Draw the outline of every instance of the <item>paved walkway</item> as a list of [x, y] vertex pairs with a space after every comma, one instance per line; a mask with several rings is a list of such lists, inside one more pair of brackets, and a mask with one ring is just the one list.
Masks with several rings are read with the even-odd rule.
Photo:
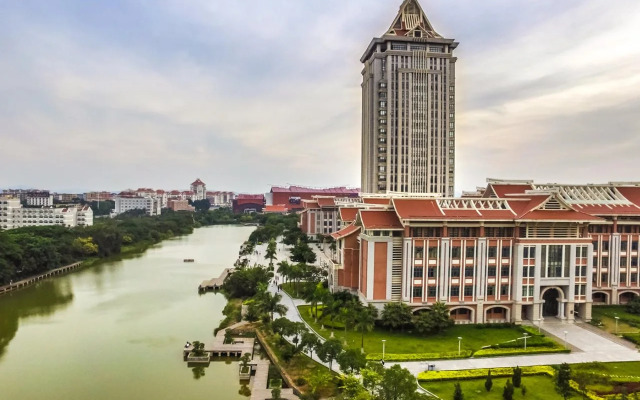
[[[256, 374], [250, 378], [251, 395], [250, 400], [263, 400], [272, 398], [272, 394], [271, 389], [268, 389], [268, 373], [270, 362], [269, 360], [254, 359], [250, 364], [255, 366]], [[294, 394], [291, 388], [281, 389], [281, 398], [290, 400], [299, 399]]]
[[[609, 338], [607, 332], [595, 332], [590, 329], [585, 329], [582, 323], [574, 324], [568, 324], [556, 321], [543, 323], [542, 330], [549, 335], [554, 336], [559, 343], [563, 343], [566, 334], [567, 345], [572, 349], [572, 353], [566, 354], [548, 354], [538, 355], [463, 359], [455, 360], [439, 360], [416, 362], [406, 362], [396, 363], [403, 367], [409, 369], [414, 375], [426, 370], [428, 364], [435, 364], [436, 370], [452, 370], [542, 365], [559, 364], [564, 362], [571, 363], [578, 363], [596, 361], [604, 362], [627, 361], [640, 361], [640, 354], [637, 350], [633, 350], [625, 345], [617, 343]], [[386, 365], [397, 364], [390, 362]]]

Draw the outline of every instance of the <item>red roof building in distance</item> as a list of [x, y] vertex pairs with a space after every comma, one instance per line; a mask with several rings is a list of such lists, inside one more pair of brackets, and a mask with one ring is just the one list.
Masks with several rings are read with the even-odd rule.
[[[452, 319], [459, 323], [531, 322], [538, 325], [549, 319], [570, 323], [591, 320], [591, 304], [624, 304], [640, 294], [639, 272], [640, 244], [640, 183], [624, 182], [579, 185], [537, 184], [531, 181], [510, 181], [490, 179], [486, 187], [458, 198], [404, 194], [388, 194], [388, 202], [376, 201], [376, 205], [364, 201], [339, 208], [340, 229], [330, 234], [336, 241], [336, 251], [330, 255], [334, 263], [331, 271], [333, 290], [353, 290], [368, 303], [381, 307], [386, 303], [400, 301], [417, 310], [441, 301], [447, 305]], [[321, 208], [317, 200], [309, 203], [310, 210]]]
[[288, 210], [292, 210], [299, 211], [303, 209], [302, 200], [311, 200], [315, 196], [333, 196], [337, 198], [357, 198], [359, 195], [359, 189], [343, 187], [323, 188], [314, 188], [299, 186], [291, 186], [287, 187], [273, 186], [270, 191], [268, 204], [284, 204]]
[[233, 212], [236, 213], [241, 213], [262, 212], [265, 206], [265, 196], [262, 194], [238, 194], [232, 202]]
[[190, 186], [190, 190], [194, 193], [193, 198], [192, 200], [196, 201], [197, 200], [204, 200], [206, 197], [206, 187], [205, 183], [198, 178], [193, 182], [192, 182]]

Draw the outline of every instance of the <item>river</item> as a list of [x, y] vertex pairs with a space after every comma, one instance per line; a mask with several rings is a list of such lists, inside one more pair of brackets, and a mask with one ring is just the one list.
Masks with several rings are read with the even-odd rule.
[[[0, 399], [46, 399], [50, 400], [93, 399], [247, 399], [239, 394], [237, 362], [212, 362], [201, 378], [183, 362], [181, 349], [187, 340], [209, 341], [213, 336], [213, 330], [223, 318], [222, 311], [226, 301], [222, 295], [210, 293], [198, 295], [197, 287], [202, 280], [216, 277], [236, 260], [240, 245], [255, 227], [216, 226], [197, 229], [193, 234], [165, 241], [136, 257], [107, 263], [42, 282], [29, 288], [0, 297]], [[184, 258], [195, 258], [195, 263], [183, 263]]]

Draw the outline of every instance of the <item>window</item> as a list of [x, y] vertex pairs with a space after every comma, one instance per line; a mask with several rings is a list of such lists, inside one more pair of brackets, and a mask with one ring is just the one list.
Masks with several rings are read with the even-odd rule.
[[494, 296], [495, 294], [495, 286], [493, 285], [491, 285], [487, 287], [487, 295], [490, 296]]
[[452, 258], [460, 258], [461, 251], [460, 247], [452, 247]]
[[620, 273], [620, 282], [622, 283], [626, 283], [627, 278], [627, 274], [625, 273]]
[[508, 295], [508, 285], [501, 285], [500, 290], [500, 294], [503, 296]]
[[637, 282], [638, 274], [636, 273], [631, 273], [630, 277], [631, 283], [635, 283]]
[[607, 283], [608, 281], [608, 273], [602, 273], [601, 278], [601, 279], [603, 283]]
[[620, 267], [626, 267], [627, 265], [627, 257], [621, 257], [620, 260]]
[[502, 249], [502, 256], [503, 258], [507, 258], [510, 257], [510, 247], [506, 246], [503, 246]]
[[504, 266], [502, 267], [501, 268], [501, 277], [507, 277], [509, 276], [510, 268], [509, 266]]
[[622, 241], [621, 244], [621, 251], [627, 251], [628, 242], [626, 241]]
[[428, 252], [428, 257], [431, 258], [437, 258], [437, 247], [429, 247]]
[[427, 270], [427, 276], [431, 278], [435, 277], [435, 268], [433, 267], [429, 267]]
[[464, 296], [472, 296], [473, 294], [473, 286], [464, 286]]
[[430, 297], [435, 297], [436, 295], [436, 287], [434, 286], [429, 286], [427, 290], [427, 295]]
[[455, 296], [459, 296], [460, 293], [459, 286], [452, 286], [450, 291], [450, 295], [453, 297]]
[[603, 241], [602, 246], [602, 251], [609, 251], [609, 242], [607, 241]]
[[488, 269], [488, 276], [493, 277], [497, 276], [496, 275], [496, 267], [494, 266], [489, 266]]
[[489, 248], [488, 246], [488, 257], [491, 258], [495, 258], [497, 255], [497, 247], [490, 246]]
[[632, 251], [637, 251], [638, 249], [638, 243], [637, 241], [633, 241], [631, 247]]
[[466, 256], [467, 258], [471, 258], [474, 257], [474, 247], [466, 247]]
[[423, 268], [421, 267], [417, 268], [414, 268], [414, 272], [413, 274], [414, 278], [422, 278], [423, 276]]
[[524, 266], [523, 269], [523, 277], [525, 278], [530, 277], [534, 277], [534, 267], [532, 266]]
[[459, 277], [460, 275], [460, 267], [452, 267], [451, 270], [451, 277]]
[[422, 259], [423, 257], [423, 252], [424, 252], [422, 247], [415, 247], [414, 252], [415, 259]]
[[422, 287], [414, 287], [413, 290], [413, 297], [422, 297]]
[[474, 273], [474, 268], [472, 267], [465, 267], [465, 277], [473, 277]]
[[609, 258], [605, 256], [606, 257], [602, 257], [602, 260], [601, 267], [608, 267], [609, 265]]

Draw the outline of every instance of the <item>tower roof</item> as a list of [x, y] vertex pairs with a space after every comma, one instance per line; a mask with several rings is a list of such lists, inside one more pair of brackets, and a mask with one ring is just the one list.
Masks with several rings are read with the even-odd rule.
[[425, 14], [422, 8], [417, 0], [404, 0], [400, 6], [399, 10], [390, 27], [384, 35], [407, 36], [414, 36], [414, 31], [419, 31], [422, 33], [421, 37], [434, 38], [442, 38], [442, 36], [435, 31]]

